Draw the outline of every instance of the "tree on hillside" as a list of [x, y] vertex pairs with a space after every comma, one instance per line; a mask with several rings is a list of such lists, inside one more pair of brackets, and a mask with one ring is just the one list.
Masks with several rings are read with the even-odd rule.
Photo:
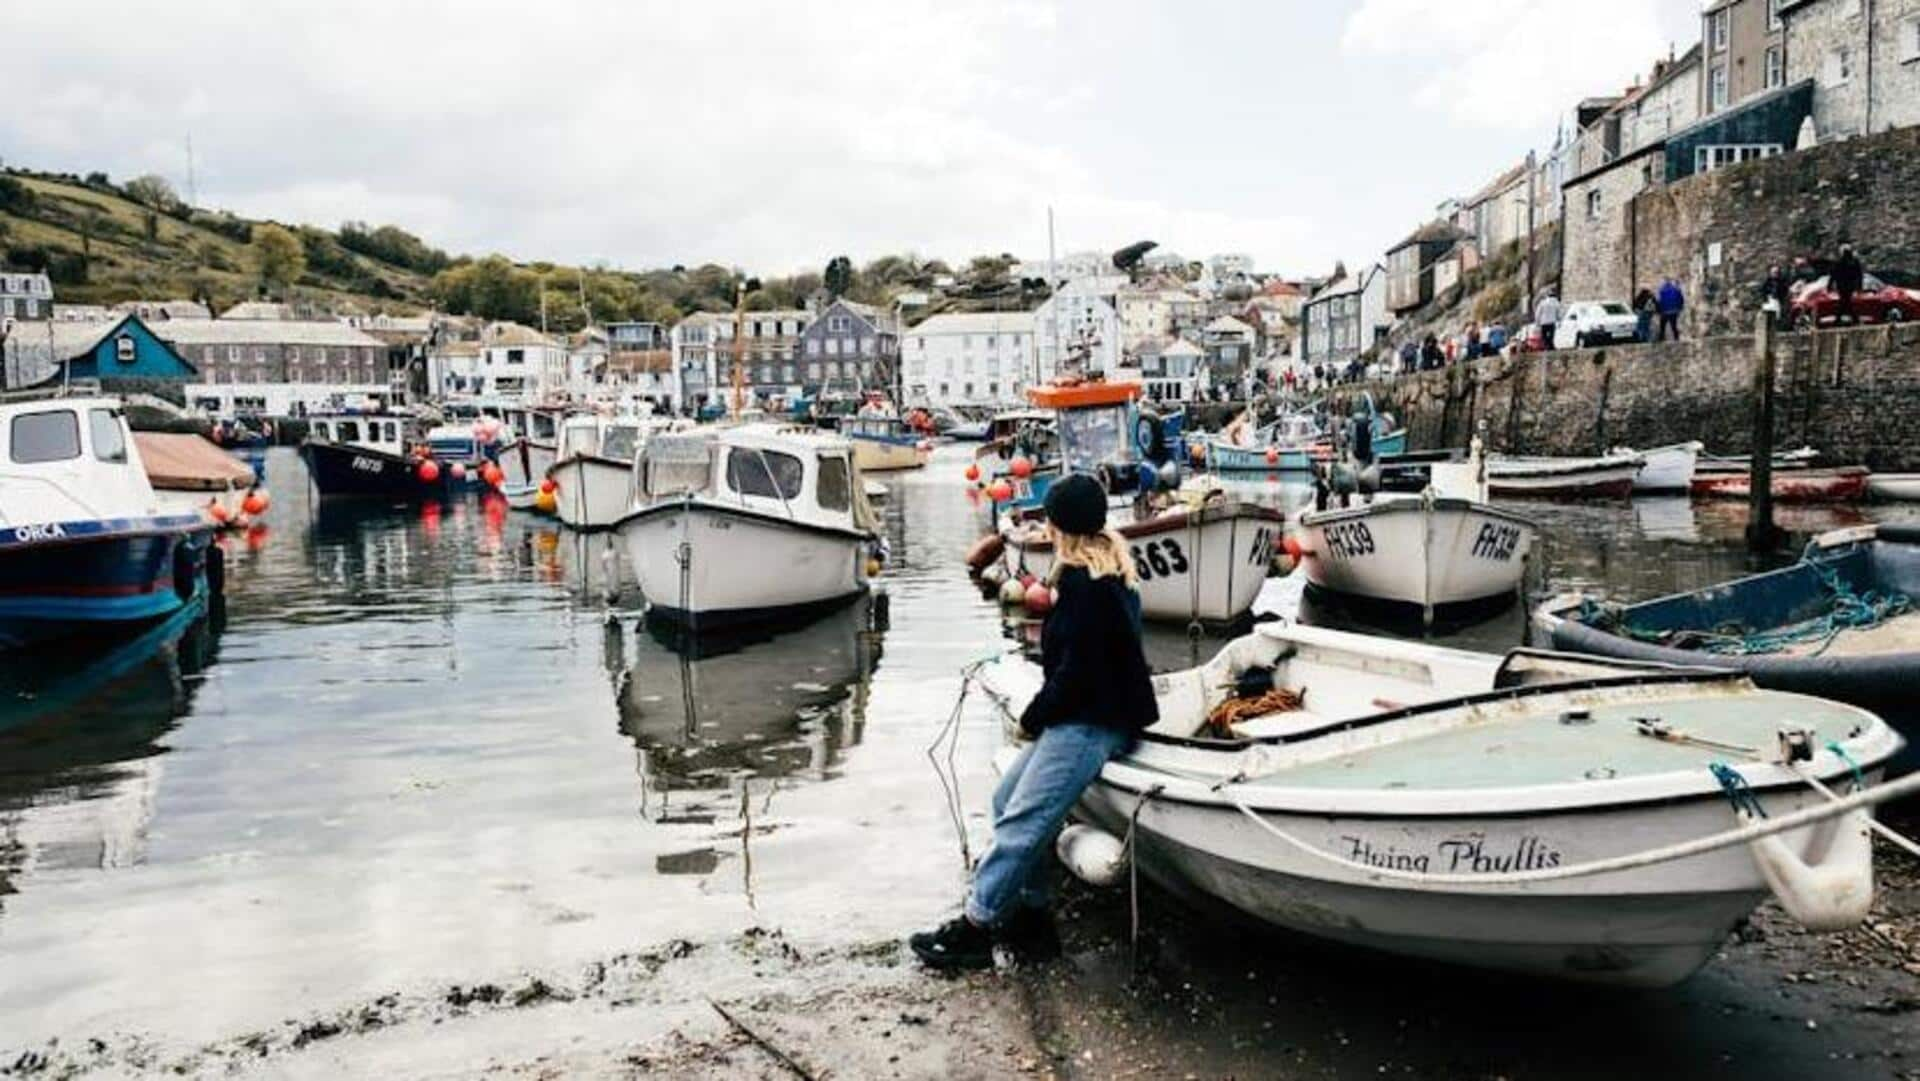
[[967, 275], [975, 286], [998, 284], [1005, 282], [1017, 260], [1008, 253], [997, 256], [977, 256], [970, 261], [967, 271]]
[[299, 238], [286, 228], [272, 223], [264, 223], [253, 228], [250, 248], [255, 267], [263, 286], [284, 288], [294, 284], [305, 274], [306, 258], [304, 248]]
[[838, 255], [829, 260], [823, 274], [823, 285], [831, 297], [838, 298], [844, 296], [854, 285], [854, 270], [850, 259], [844, 255]]
[[172, 213], [179, 208], [181, 201], [169, 182], [163, 177], [151, 173], [128, 181], [122, 189], [128, 198], [157, 212]]
[[542, 284], [539, 275], [515, 266], [503, 256], [495, 254], [474, 262], [451, 267], [435, 276], [429, 291], [444, 309], [455, 314], [470, 314], [493, 320], [505, 320], [529, 324], [537, 323]]

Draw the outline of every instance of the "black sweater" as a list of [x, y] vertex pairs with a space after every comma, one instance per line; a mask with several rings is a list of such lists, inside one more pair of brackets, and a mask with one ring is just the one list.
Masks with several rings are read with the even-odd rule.
[[1082, 567], [1066, 567], [1057, 581], [1058, 601], [1043, 625], [1041, 643], [1045, 683], [1020, 717], [1021, 729], [1035, 737], [1049, 725], [1071, 722], [1096, 724], [1136, 734], [1159, 719], [1150, 673], [1141, 644], [1139, 596], [1116, 575], [1095, 579]]

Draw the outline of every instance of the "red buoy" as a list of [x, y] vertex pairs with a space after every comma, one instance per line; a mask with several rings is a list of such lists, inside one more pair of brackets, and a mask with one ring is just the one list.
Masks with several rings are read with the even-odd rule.
[[1009, 501], [1013, 494], [1013, 486], [1004, 480], [998, 480], [988, 487], [988, 494], [996, 503]]
[[1302, 558], [1306, 551], [1297, 536], [1288, 533], [1282, 543], [1283, 549], [1288, 556], [1296, 561]]
[[214, 522], [224, 524], [230, 519], [230, 513], [224, 505], [216, 501], [210, 503], [207, 511]]
[[557, 482], [550, 477], [543, 479], [539, 487], [539, 491], [546, 494], [555, 494], [559, 488]]
[[249, 516], [257, 517], [265, 513], [270, 504], [269, 498], [265, 492], [257, 489], [248, 493], [242, 503], [242, 510]]
[[970, 482], [976, 482], [980, 479], [981, 473], [979, 466], [976, 464], [969, 464], [966, 468], [964, 474], [966, 479]]
[[432, 484], [437, 482], [440, 476], [440, 468], [437, 462], [430, 458], [421, 461], [417, 471], [418, 479], [425, 484]]
[[1277, 449], [1272, 447], [1268, 447], [1265, 452], [1265, 459], [1268, 465], [1274, 465], [1278, 463], [1279, 459], [1279, 453]]
[[1030, 613], [1041, 614], [1050, 610], [1053, 604], [1053, 597], [1050, 588], [1043, 583], [1037, 581], [1027, 586], [1024, 596], [1024, 603], [1026, 608]]
[[1017, 456], [1012, 459], [1010, 466], [1011, 471], [1015, 477], [1023, 479], [1030, 477], [1035, 470], [1032, 461], [1024, 456]]

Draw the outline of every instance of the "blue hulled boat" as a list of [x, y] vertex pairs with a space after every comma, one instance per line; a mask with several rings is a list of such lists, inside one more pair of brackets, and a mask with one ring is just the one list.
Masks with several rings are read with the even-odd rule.
[[170, 615], [208, 593], [213, 523], [200, 513], [168, 513], [155, 495], [116, 398], [78, 397], [0, 403], [0, 651], [75, 632], [132, 626]]
[[1824, 533], [1810, 543], [1801, 560], [1787, 567], [1715, 584], [1703, 589], [1624, 605], [1605, 604], [1585, 595], [1569, 594], [1551, 599], [1534, 612], [1533, 625], [1559, 649], [1626, 659], [1734, 669], [1747, 673], [1759, 686], [1835, 699], [1879, 712], [1911, 737], [1920, 733], [1914, 689], [1920, 658], [1920, 526], [1870, 525]]

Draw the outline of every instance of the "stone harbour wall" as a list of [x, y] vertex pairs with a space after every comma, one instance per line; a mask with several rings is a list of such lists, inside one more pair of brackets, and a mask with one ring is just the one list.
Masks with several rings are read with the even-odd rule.
[[[1698, 439], [1718, 453], [1746, 453], [1751, 447], [1756, 339], [1752, 334], [1485, 359], [1440, 370], [1377, 380], [1364, 385], [1381, 405], [1408, 426], [1410, 450], [1463, 447], [1478, 429], [1490, 450], [1519, 454], [1590, 455], [1615, 446], [1649, 447]], [[1838, 464], [1863, 463], [1878, 471], [1920, 471], [1920, 324], [1781, 334], [1776, 337], [1775, 447], [1813, 445]]]

